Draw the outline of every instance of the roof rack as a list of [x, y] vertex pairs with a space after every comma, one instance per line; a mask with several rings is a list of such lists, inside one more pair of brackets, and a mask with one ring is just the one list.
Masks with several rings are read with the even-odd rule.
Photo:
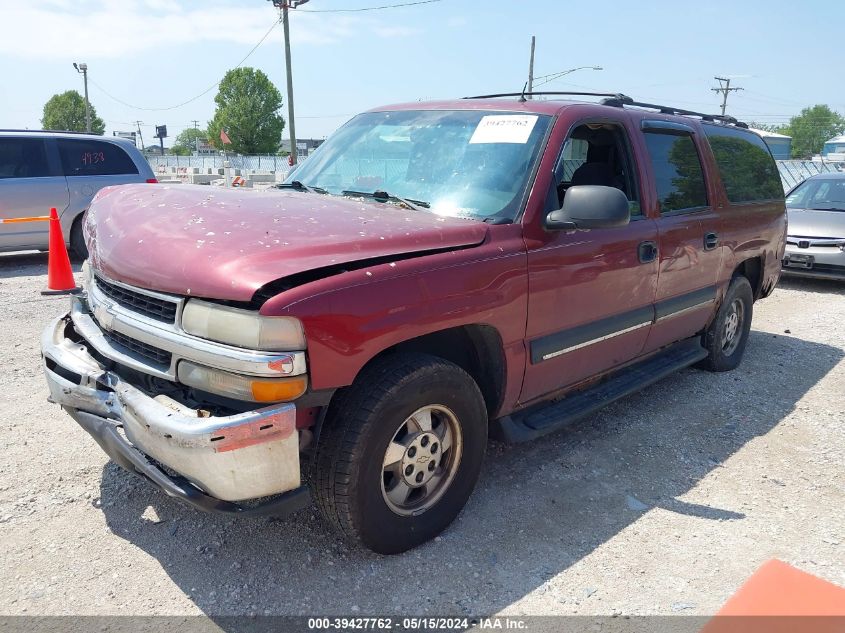
[[603, 97], [599, 104], [616, 107], [631, 106], [657, 110], [663, 114], [691, 116], [699, 117], [702, 121], [719, 122], [747, 129], [747, 124], [727, 115], [709, 114], [667, 106], [635, 101], [634, 99], [622, 93], [579, 92], [565, 91], [561, 92], [557, 91], [553, 92], [544, 91], [538, 92], [504, 93], [466, 97], [462, 99], [483, 99], [503, 97], [519, 97], [523, 102], [527, 96], [586, 96]]
[[92, 132], [84, 132], [65, 130], [34, 129], [0, 129], [0, 132], [11, 132], [34, 133], [51, 133], [66, 134], [87, 135], [96, 136], [96, 134]]
[[728, 124], [747, 129], [748, 125], [731, 116], [725, 115], [703, 113], [674, 107], [635, 101], [630, 97], [621, 94], [613, 97], [606, 98], [601, 101], [601, 105], [607, 105], [617, 107], [631, 106], [657, 110], [663, 114], [691, 116], [700, 117], [703, 121], [718, 122]]
[[465, 97], [462, 99], [485, 99], [503, 97], [519, 97], [524, 101], [526, 96], [562, 95], [571, 96], [591, 96], [623, 99], [630, 99], [630, 97], [617, 93], [587, 92], [572, 92], [568, 91], [560, 92], [551, 92], [547, 91], [537, 92], [528, 92], [524, 91], [517, 93], [506, 93], [482, 95]]

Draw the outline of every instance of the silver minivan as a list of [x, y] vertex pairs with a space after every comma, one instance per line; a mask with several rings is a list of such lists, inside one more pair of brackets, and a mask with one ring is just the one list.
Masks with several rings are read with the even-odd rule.
[[[49, 215], [51, 206], [57, 209], [66, 241], [77, 256], [83, 257], [87, 255], [82, 235], [82, 216], [97, 191], [106, 186], [130, 183], [155, 183], [156, 179], [148, 163], [136, 147], [126, 139], [68, 132], [0, 130], [0, 219], [6, 219]], [[43, 250], [48, 249], [48, 222], [29, 222], [25, 223], [0, 223], [0, 251]]]

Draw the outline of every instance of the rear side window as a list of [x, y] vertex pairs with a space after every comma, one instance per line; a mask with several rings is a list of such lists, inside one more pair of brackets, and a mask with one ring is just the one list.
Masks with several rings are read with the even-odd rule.
[[0, 139], [0, 179], [17, 178], [28, 178], [47, 177], [51, 175], [49, 170], [44, 141], [40, 139], [7, 137]]
[[57, 142], [64, 174], [68, 176], [84, 176], [138, 174], [137, 168], [126, 152], [115, 144], [79, 139], [58, 139]]
[[706, 185], [699, 156], [691, 135], [660, 132], [647, 132], [644, 134], [655, 178], [661, 213], [693, 209], [708, 206]]
[[736, 203], [762, 201], [783, 197], [783, 189], [775, 161], [762, 138], [755, 134], [734, 128], [705, 125], [704, 128], [721, 175], [729, 202]]

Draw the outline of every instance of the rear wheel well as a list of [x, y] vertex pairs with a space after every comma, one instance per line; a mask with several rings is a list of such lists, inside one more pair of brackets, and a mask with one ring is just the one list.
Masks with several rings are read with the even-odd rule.
[[423, 353], [438, 357], [456, 364], [469, 374], [478, 385], [484, 398], [489, 417], [492, 419], [500, 407], [504, 393], [505, 377], [506, 370], [503, 346], [500, 335], [494, 327], [482, 325], [469, 325], [438, 331], [402, 342], [385, 350], [369, 362], [371, 363], [390, 355], [405, 353]]
[[762, 257], [752, 257], [739, 264], [734, 271], [732, 277], [743, 276], [748, 280], [752, 288], [753, 296], [755, 301], [761, 297], [763, 274], [763, 266]]

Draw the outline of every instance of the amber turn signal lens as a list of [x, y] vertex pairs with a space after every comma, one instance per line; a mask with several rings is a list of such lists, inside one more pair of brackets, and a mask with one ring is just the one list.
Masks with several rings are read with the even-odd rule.
[[303, 377], [269, 381], [261, 381], [257, 380], [253, 381], [251, 386], [253, 398], [256, 402], [276, 402], [293, 400], [304, 394], [307, 388], [307, 380]]
[[235, 374], [199, 365], [186, 361], [180, 361], [177, 371], [178, 379], [182, 384], [202, 390], [240, 400], [266, 403], [288, 401], [295, 399], [305, 393], [308, 383], [307, 375], [276, 379], [263, 379], [258, 377]]

